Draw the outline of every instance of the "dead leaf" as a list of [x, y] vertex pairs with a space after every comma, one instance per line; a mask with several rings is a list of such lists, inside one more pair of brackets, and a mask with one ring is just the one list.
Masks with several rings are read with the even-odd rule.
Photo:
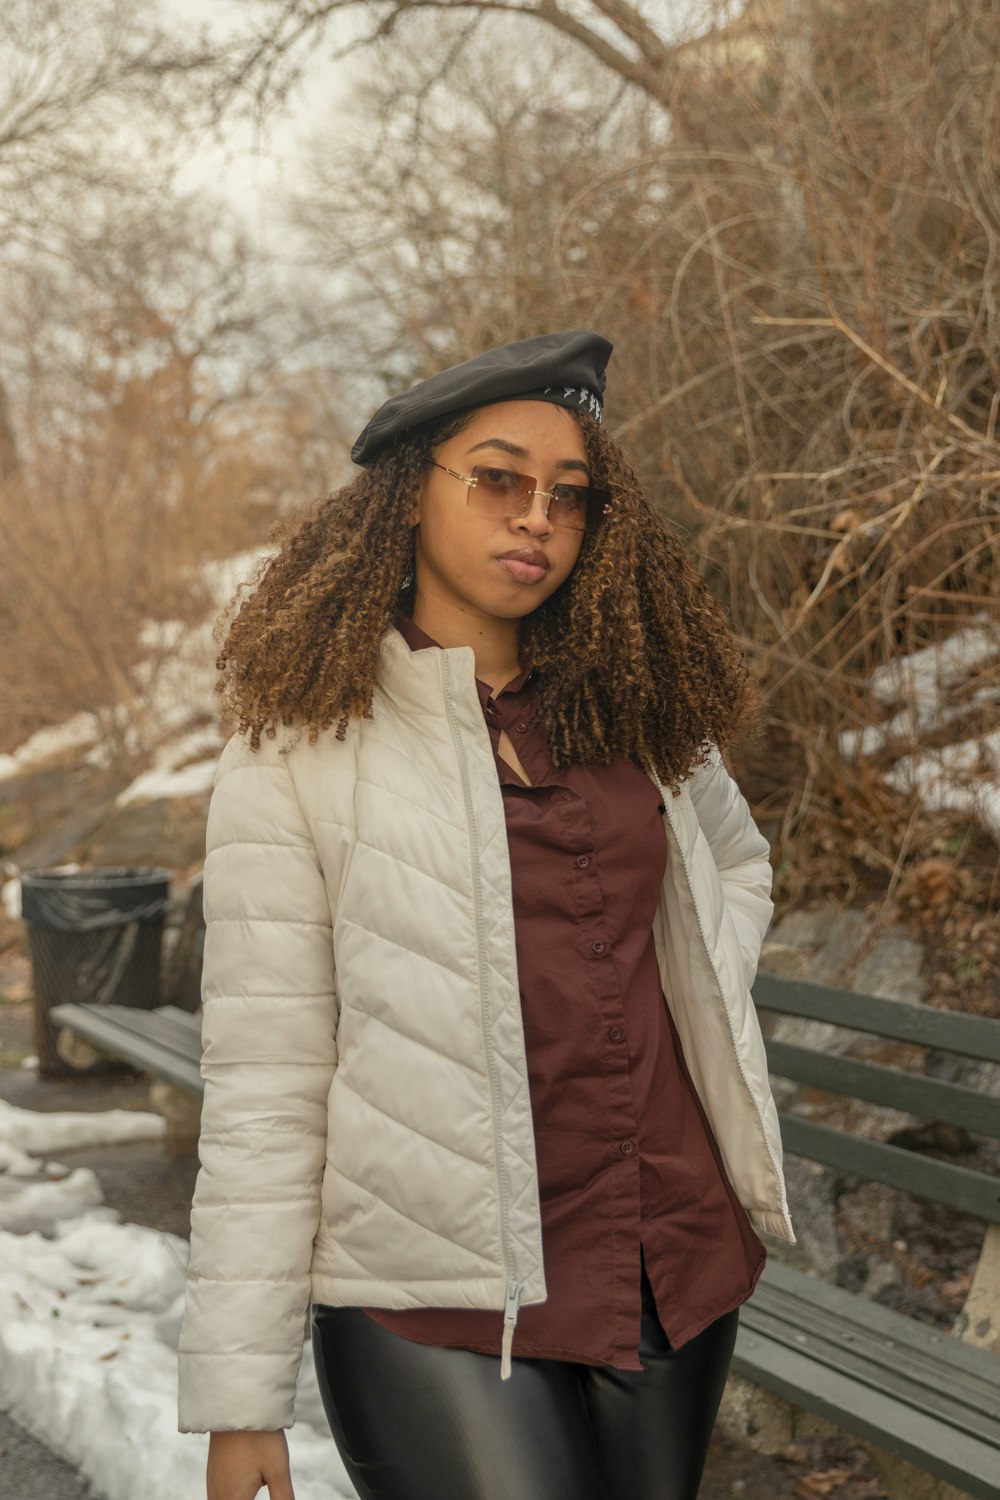
[[797, 1487], [797, 1493], [804, 1497], [831, 1495], [844, 1483], [854, 1477], [853, 1471], [845, 1466], [821, 1471], [815, 1471], [801, 1478]]

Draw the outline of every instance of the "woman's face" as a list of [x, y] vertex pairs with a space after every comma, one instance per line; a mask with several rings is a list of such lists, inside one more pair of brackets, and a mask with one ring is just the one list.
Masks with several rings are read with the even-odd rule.
[[[413, 514], [416, 527], [415, 566], [416, 593], [423, 610], [485, 624], [484, 617], [513, 621], [527, 616], [554, 593], [571, 573], [581, 550], [584, 532], [554, 525], [545, 515], [543, 500], [535, 495], [527, 515], [506, 517], [484, 514], [469, 504], [469, 486], [437, 467], [430, 467], [423, 480]], [[439, 446], [434, 454], [437, 463], [468, 477], [474, 465], [503, 468], [534, 476], [538, 490], [551, 491], [556, 483], [589, 484], [590, 470], [581, 431], [567, 410], [544, 401], [511, 401], [482, 407], [458, 435]]]

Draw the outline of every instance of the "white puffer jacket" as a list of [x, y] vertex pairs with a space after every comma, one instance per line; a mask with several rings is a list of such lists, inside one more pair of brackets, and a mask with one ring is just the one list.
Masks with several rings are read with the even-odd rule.
[[[205, 870], [204, 1100], [185, 1313], [180, 1336], [180, 1431], [288, 1428], [311, 1304], [507, 1309], [507, 1348], [518, 1306], [546, 1300], [532, 1122], [520, 1008], [504, 809], [469, 648], [411, 650], [395, 630], [385, 640], [372, 720], [352, 720], [345, 740], [289, 731], [253, 751], [235, 736], [223, 752], [210, 809]], [[670, 850], [655, 932], [662, 979], [692, 1078], [714, 1131], [730, 1179], [757, 1232], [794, 1243], [782, 1174], [782, 1148], [761, 1035], [749, 990], [771, 912], [769, 851], [718, 756], [664, 798]]]

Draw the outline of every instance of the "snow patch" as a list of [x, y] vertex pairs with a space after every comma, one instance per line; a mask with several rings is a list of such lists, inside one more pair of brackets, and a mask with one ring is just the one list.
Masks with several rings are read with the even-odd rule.
[[[116, 799], [119, 806], [138, 801], [161, 797], [169, 798], [201, 795], [212, 790], [222, 742], [221, 734], [213, 725], [191, 730], [157, 749], [153, 767], [140, 775]], [[208, 758], [193, 759], [206, 753]]]
[[36, 1156], [71, 1148], [162, 1138], [165, 1132], [165, 1122], [160, 1115], [144, 1111], [114, 1110], [99, 1112], [41, 1112], [22, 1109], [0, 1100], [0, 1146], [13, 1147]]
[[[121, 704], [110, 710], [129, 754], [140, 754], [148, 744], [184, 734], [195, 724], [216, 719], [214, 616], [191, 629], [178, 620], [146, 621], [140, 629], [140, 642], [147, 655], [134, 669], [136, 683], [149, 715], [141, 731]], [[72, 748], [86, 749], [85, 763], [104, 768], [111, 760], [96, 714], [79, 713], [60, 725], [39, 730], [12, 754], [0, 755], [0, 781], [11, 777], [57, 753]], [[274, 547], [251, 549], [228, 559], [213, 559], [199, 565], [198, 572], [209, 588], [217, 612], [232, 599], [239, 585], [252, 579], [260, 562], [274, 555]], [[193, 796], [212, 789], [211, 775], [207, 758], [197, 771], [193, 765], [177, 772], [179, 780], [155, 779], [149, 789], [136, 790], [136, 782], [124, 795], [126, 801], [153, 796]], [[217, 731], [205, 750], [215, 752], [221, 749], [221, 737]], [[154, 768], [162, 771], [177, 770], [175, 765]]]
[[[901, 758], [885, 777], [886, 782], [898, 790], [918, 793], [923, 805], [931, 810], [955, 810], [971, 815], [1000, 843], [1000, 729], [981, 740], [968, 740], [938, 749]], [[994, 774], [976, 777], [977, 769], [982, 764], [987, 765]]]
[[[204, 1492], [208, 1437], [177, 1432], [177, 1346], [189, 1249], [185, 1240], [127, 1222], [102, 1203], [96, 1176], [31, 1159], [24, 1142], [43, 1152], [62, 1139], [69, 1120], [86, 1121], [89, 1140], [130, 1139], [119, 1118], [128, 1111], [59, 1116], [19, 1110], [4, 1115], [11, 1136], [0, 1142], [0, 1205], [28, 1227], [32, 1203], [47, 1220], [48, 1234], [30, 1226], [19, 1232], [0, 1229], [0, 1406], [79, 1471], [103, 1500], [187, 1500]], [[355, 1495], [328, 1431], [307, 1341], [300, 1370], [296, 1426], [287, 1434], [296, 1500], [351, 1500]]]
[[[1000, 657], [1000, 630], [983, 617], [946, 639], [878, 668], [871, 677], [871, 692], [876, 701], [885, 706], [900, 704], [899, 710], [883, 723], [840, 734], [840, 751], [847, 760], [873, 756], [894, 745], [918, 745], [923, 738], [978, 709], [1000, 702], [1000, 686], [989, 683], [955, 699], [954, 689], [970, 686], [975, 671], [992, 666]], [[928, 810], [955, 810], [974, 818], [1000, 843], [1000, 733], [1000, 729], [982, 738], [964, 740], [939, 748], [900, 756], [883, 779], [896, 790], [916, 794]]]
[[0, 780], [9, 778], [61, 751], [91, 745], [100, 738], [100, 728], [95, 717], [88, 713], [78, 713], [61, 725], [39, 729], [13, 753], [0, 755]]

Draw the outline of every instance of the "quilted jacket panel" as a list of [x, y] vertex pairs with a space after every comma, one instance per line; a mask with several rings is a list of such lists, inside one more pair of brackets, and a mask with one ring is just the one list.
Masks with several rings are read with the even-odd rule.
[[[504, 810], [468, 648], [411, 652], [396, 631], [386, 638], [373, 718], [351, 723], [345, 741], [288, 730], [253, 752], [236, 736], [221, 757], [209, 818], [205, 872], [204, 1099], [187, 1294], [180, 1344], [180, 1430], [289, 1427], [310, 1300], [345, 1305], [501, 1307], [512, 1279], [525, 1305], [546, 1300], [534, 1144], [519, 996]], [[665, 802], [670, 855], [655, 932], [665, 993], [731, 1180], [757, 1231], [794, 1241], [782, 1179], [780, 1135], [749, 986], [771, 911], [767, 845], [716, 755]]]

